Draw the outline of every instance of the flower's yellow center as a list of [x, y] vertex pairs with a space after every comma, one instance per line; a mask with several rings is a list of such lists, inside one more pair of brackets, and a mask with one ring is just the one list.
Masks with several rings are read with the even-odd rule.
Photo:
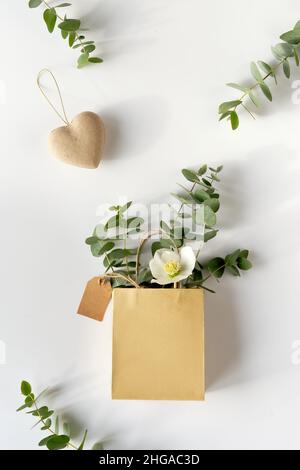
[[180, 263], [176, 261], [170, 261], [164, 264], [164, 269], [168, 276], [172, 278], [179, 274], [181, 267]]

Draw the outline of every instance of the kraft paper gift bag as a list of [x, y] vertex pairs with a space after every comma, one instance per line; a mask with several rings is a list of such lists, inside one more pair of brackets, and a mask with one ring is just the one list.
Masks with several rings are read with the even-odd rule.
[[161, 288], [153, 289], [115, 288], [113, 292], [113, 354], [112, 399], [171, 400], [204, 400], [205, 387], [204, 380], [204, 322], [203, 289], [183, 289]]

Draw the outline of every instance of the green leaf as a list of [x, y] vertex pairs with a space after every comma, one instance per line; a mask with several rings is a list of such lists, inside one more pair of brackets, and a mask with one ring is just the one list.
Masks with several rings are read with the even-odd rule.
[[223, 114], [232, 109], [233, 108], [234, 108], [241, 104], [243, 102], [240, 100], [232, 100], [234, 101], [230, 101], [222, 103], [219, 107], [219, 114]]
[[260, 103], [258, 99], [255, 94], [251, 91], [249, 93], [249, 97], [255, 106], [259, 107], [260, 105]]
[[126, 212], [131, 206], [133, 202], [134, 201], [130, 201], [128, 202], [122, 206], [120, 207], [119, 212], [122, 214]]
[[85, 45], [94, 44], [94, 41], [90, 40], [92, 41], [89, 41], [81, 42], [73, 46], [73, 49], [76, 49]]
[[88, 54], [92, 52], [96, 49], [95, 45], [91, 44], [92, 45], [88, 45], [84, 47], [81, 51], [83, 53], [88, 53]]
[[283, 60], [282, 59], [282, 58], [278, 53], [275, 47], [273, 46], [271, 46], [271, 50], [275, 58], [279, 61]]
[[215, 213], [218, 212], [218, 211], [220, 207], [220, 202], [218, 198], [209, 198], [204, 201], [204, 204], [208, 205]]
[[28, 408], [29, 406], [29, 405], [25, 403], [26, 404], [21, 405], [16, 411], [18, 412], [23, 410], [24, 409]]
[[[130, 217], [124, 221], [124, 227], [128, 228], [129, 229], [134, 229], [138, 227], [140, 227], [140, 225], [144, 223], [144, 219], [140, 217]], [[132, 230], [131, 233], [134, 233], [134, 230]]]
[[100, 239], [96, 236], [91, 236], [93, 237], [88, 237], [85, 241], [86, 244], [88, 245], [92, 245], [98, 242], [99, 240]]
[[251, 72], [252, 75], [257, 82], [261, 83], [263, 79], [263, 78], [255, 62], [251, 62], [250, 68]]
[[191, 170], [185, 169], [183, 169], [182, 172], [183, 176], [189, 181], [191, 182], [198, 183], [200, 181], [198, 177], [197, 173]]
[[170, 194], [183, 204], [190, 205], [188, 204], [192, 204], [193, 201], [190, 198], [186, 197], [173, 193]]
[[90, 246], [92, 255], [95, 257], [99, 257], [100, 255], [99, 253], [103, 245], [103, 242], [99, 241], [98, 242], [93, 244]]
[[49, 32], [52, 33], [55, 27], [56, 22], [57, 18], [56, 12], [54, 8], [49, 8], [51, 9], [46, 9], [43, 14], [43, 17], [46, 24]]
[[251, 269], [252, 265], [250, 261], [244, 257], [239, 257], [237, 261], [237, 266], [242, 270], [247, 270]]
[[65, 448], [68, 444], [70, 440], [70, 437], [66, 435], [53, 435], [46, 441], [46, 445], [49, 450], [59, 450]]
[[260, 87], [263, 93], [267, 98], [270, 101], [272, 101], [272, 96], [271, 92], [269, 88], [266, 84], [267, 83], [261, 82], [263, 83], [259, 83], [259, 87]]
[[225, 262], [226, 266], [230, 266], [235, 265], [239, 256], [240, 256], [240, 249], [236, 250], [232, 253], [226, 256], [225, 258]]
[[165, 232], [168, 234], [170, 234], [171, 230], [167, 223], [162, 220], [160, 222], [160, 228]]
[[57, 414], [55, 421], [55, 434], [59, 434], [60, 423], [59, 421], [59, 417]]
[[76, 39], [76, 33], [74, 32], [70, 32], [69, 35], [69, 47], [72, 47]]
[[40, 441], [38, 445], [40, 446], [44, 446], [46, 445], [48, 440], [52, 437], [53, 437], [52, 433], [51, 435], [44, 438]]
[[300, 28], [300, 20], [298, 20], [295, 25], [294, 28], [294, 30], [299, 30]]
[[25, 405], [26, 403], [28, 407], [31, 407], [34, 403], [34, 393], [33, 395], [32, 393], [28, 395], [25, 399]]
[[265, 62], [263, 61], [258, 61], [258, 64], [262, 71], [266, 73], [267, 74], [272, 74], [273, 70], [271, 66]]
[[67, 38], [69, 33], [66, 31], [61, 30], [61, 34], [64, 40], [65, 39]]
[[111, 248], [114, 248], [115, 244], [113, 242], [109, 241], [109, 242], [103, 244], [103, 245], [98, 251], [98, 256], [100, 256], [109, 251], [113, 249]]
[[58, 26], [61, 30], [71, 32], [76, 31], [80, 28], [80, 24], [81, 24], [80, 20], [74, 19], [65, 19], [65, 20], [58, 25]]
[[292, 57], [293, 55], [293, 47], [289, 44], [285, 42], [284, 43], [280, 43], [275, 46], [274, 49], [274, 50], [278, 56], [282, 59], [288, 57]]
[[248, 258], [249, 254], [249, 250], [242, 250], [241, 249], [240, 254], [239, 256], [243, 258]]
[[169, 249], [168, 248], [174, 247], [174, 245], [171, 240], [167, 239], [160, 239], [162, 240], [153, 242], [151, 248], [152, 256], [154, 256], [155, 252], [159, 249], [165, 248]]
[[85, 442], [87, 435], [87, 430], [85, 430], [83, 438], [77, 450], [83, 450]]
[[291, 74], [290, 65], [288, 61], [289, 60], [285, 60], [283, 63], [283, 70], [286, 77], [287, 78], [289, 79]]
[[84, 67], [89, 64], [88, 58], [89, 58], [88, 54], [84, 53], [80, 55], [77, 62], [77, 67], [80, 69]]
[[245, 93], [249, 92], [248, 91], [247, 87], [234, 83], [227, 83], [226, 85], [229, 87], [239, 90]]
[[29, 2], [29, 6], [30, 8], [34, 8], [38, 7], [42, 4], [43, 0], [30, 0]]
[[213, 210], [207, 205], [205, 205], [204, 208], [204, 219], [205, 225], [209, 227], [213, 227], [216, 223], [216, 216]]
[[122, 259], [124, 258], [133, 255], [132, 250], [126, 249], [115, 249], [109, 253], [110, 260], [117, 260]]
[[288, 43], [294, 45], [298, 45], [300, 42], [300, 30], [298, 29], [294, 30], [292, 30], [285, 33], [280, 36], [280, 39], [287, 42]]
[[230, 115], [231, 124], [232, 130], [236, 130], [239, 126], [239, 118], [237, 113], [235, 112], [237, 111], [232, 111]]
[[102, 63], [103, 61], [104, 60], [98, 57], [89, 57], [88, 61], [91, 63]]
[[207, 268], [210, 274], [212, 275], [216, 278], [220, 278], [222, 277], [224, 273], [225, 267], [224, 259], [219, 257], [213, 258], [215, 259], [210, 260], [207, 266]]
[[206, 200], [210, 198], [210, 197], [207, 193], [207, 192], [201, 189], [197, 189], [193, 194], [193, 196], [194, 200], [198, 203], [202, 203]]
[[227, 265], [226, 270], [229, 272], [233, 275], [236, 276], [240, 276], [240, 274], [238, 268], [235, 266], [228, 266]]
[[206, 232], [204, 235], [204, 242], [207, 242], [212, 239], [217, 235], [218, 231], [219, 230], [213, 230]]
[[71, 3], [63, 3], [58, 5], [54, 8], [58, 8], [71, 6]]
[[45, 422], [44, 426], [40, 429], [42, 430], [46, 430], [49, 429], [52, 423], [51, 419], [48, 418]]
[[21, 384], [21, 393], [25, 396], [27, 396], [31, 394], [31, 389], [32, 391], [31, 385], [26, 381], [22, 381]]
[[220, 115], [219, 120], [220, 121], [224, 120], [225, 118], [230, 117], [231, 113], [231, 111], [228, 111]]
[[199, 168], [198, 172], [197, 172], [199, 176], [200, 176], [204, 175], [207, 171], [207, 165], [205, 165], [207, 164], [203, 165]]
[[117, 214], [108, 219], [108, 220], [105, 225], [104, 228], [106, 231], [112, 228], [119, 227], [122, 220], [121, 216], [118, 214]]
[[34, 416], [37, 416], [43, 418], [44, 415], [48, 414], [49, 409], [48, 408], [47, 406], [43, 406], [41, 407], [36, 410], [29, 412], [30, 413]]

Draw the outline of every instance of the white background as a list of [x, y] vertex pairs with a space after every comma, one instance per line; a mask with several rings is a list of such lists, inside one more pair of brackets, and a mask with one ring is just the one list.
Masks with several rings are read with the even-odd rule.
[[[23, 378], [31, 381], [36, 391], [48, 386], [53, 387], [47, 401], [71, 421], [76, 440], [86, 426], [89, 431], [88, 447], [103, 440], [107, 449], [193, 449], [300, 448], [299, 421], [300, 367], [292, 363], [293, 342], [300, 340], [299, 277], [300, 142], [299, 137], [300, 107], [292, 103], [292, 83], [281, 77], [272, 104], [264, 102], [256, 122], [242, 112], [240, 129], [233, 133], [226, 123], [218, 123], [216, 111], [219, 102], [239, 96], [223, 84], [227, 82], [248, 80], [250, 60], [271, 60], [270, 45], [278, 42], [279, 34], [291, 28], [299, 18], [299, 2], [295, 0], [210, 1], [188, 0], [73, 0], [72, 17], [82, 17], [91, 38], [97, 40], [104, 63], [79, 71], [73, 66], [78, 54], [68, 49], [57, 32], [51, 37], [41, 19], [42, 9], [29, 10], [26, 1], [1, 2], [1, 35], [4, 42], [1, 49], [1, 165], [0, 180], [1, 228], [1, 302], [0, 339], [6, 344], [6, 364], [0, 365], [1, 387], [1, 449], [35, 449], [42, 434], [37, 428], [31, 431], [32, 417], [14, 412], [20, 402], [19, 383]], [[86, 280], [101, 272], [99, 260], [91, 256], [84, 242], [97, 222], [96, 209], [103, 202], [117, 203], [119, 196], [149, 204], [164, 200], [176, 187], [181, 167], [193, 167], [205, 162], [225, 165], [221, 187], [223, 203], [219, 219], [221, 233], [211, 244], [207, 254], [223, 254], [237, 247], [249, 247], [255, 268], [240, 279], [226, 277], [218, 288], [217, 295], [206, 295], [207, 397], [206, 403], [111, 401], [110, 396], [111, 350], [111, 310], [101, 324], [75, 314]], [[69, 118], [84, 110], [99, 112], [106, 124], [108, 139], [105, 160], [97, 170], [85, 170], [65, 165], [48, 155], [46, 141], [48, 132], [61, 124], [39, 92], [35, 83], [37, 71], [48, 66], [60, 82]], [[43, 81], [50, 94], [54, 87], [46, 77]], [[293, 80], [300, 78], [299, 70], [292, 69]]]

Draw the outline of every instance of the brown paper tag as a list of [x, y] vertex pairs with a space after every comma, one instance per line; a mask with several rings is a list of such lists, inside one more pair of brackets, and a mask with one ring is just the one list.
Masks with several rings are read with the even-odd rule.
[[102, 321], [106, 311], [108, 305], [111, 299], [112, 293], [112, 288], [110, 283], [107, 279], [100, 277], [95, 277], [88, 281], [79, 306], [77, 313], [99, 321]]

